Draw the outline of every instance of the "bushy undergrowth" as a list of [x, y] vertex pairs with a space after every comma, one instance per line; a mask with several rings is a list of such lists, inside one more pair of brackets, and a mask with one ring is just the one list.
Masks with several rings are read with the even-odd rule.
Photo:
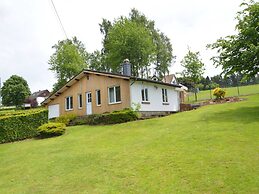
[[24, 139], [33, 137], [37, 135], [37, 128], [43, 124], [48, 122], [48, 111], [45, 109], [31, 109], [33, 110], [25, 111], [16, 111], [11, 114], [11, 112], [5, 114], [0, 116], [0, 143], [10, 142]]
[[65, 123], [63, 124], [68, 125], [70, 122], [71, 121], [73, 120], [78, 116], [74, 114], [66, 114], [64, 115], [63, 115], [59, 117], [55, 118], [55, 122], [60, 123]]
[[66, 125], [63, 123], [50, 122], [48, 123], [41, 125], [43, 126], [38, 127], [37, 131], [38, 131], [40, 137], [44, 137], [42, 138], [48, 137], [59, 136], [65, 133]]
[[80, 125], [84, 124], [95, 125], [99, 125], [114, 124], [127, 122], [137, 120], [138, 118], [138, 114], [134, 111], [130, 109], [125, 109], [121, 111], [115, 111], [111, 113], [101, 114], [96, 114], [80, 117], [75, 118], [77, 119], [72, 120], [70, 124], [73, 125]]

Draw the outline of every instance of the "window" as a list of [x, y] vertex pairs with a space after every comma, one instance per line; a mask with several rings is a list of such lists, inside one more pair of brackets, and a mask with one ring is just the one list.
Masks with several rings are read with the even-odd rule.
[[100, 90], [96, 90], [96, 105], [99, 106], [101, 105], [101, 94]]
[[87, 103], [91, 103], [92, 101], [92, 97], [91, 92], [88, 92], [87, 95]]
[[78, 94], [78, 109], [82, 109], [82, 94]]
[[116, 103], [121, 102], [121, 99], [120, 86], [116, 86], [114, 87], [108, 88], [109, 103], [112, 104], [112, 103]]
[[162, 99], [163, 103], [167, 103], [168, 101], [167, 89], [162, 89]]
[[66, 110], [73, 110], [73, 97], [71, 96], [67, 97], [66, 96], [65, 103]]
[[145, 88], [141, 90], [142, 100], [142, 102], [148, 102], [149, 101], [148, 96], [148, 90], [149, 89]]

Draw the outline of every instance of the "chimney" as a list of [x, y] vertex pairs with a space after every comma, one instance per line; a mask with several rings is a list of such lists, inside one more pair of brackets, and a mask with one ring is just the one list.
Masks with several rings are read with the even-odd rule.
[[131, 76], [131, 65], [129, 59], [125, 59], [123, 62], [122, 67], [122, 74], [127, 76]]

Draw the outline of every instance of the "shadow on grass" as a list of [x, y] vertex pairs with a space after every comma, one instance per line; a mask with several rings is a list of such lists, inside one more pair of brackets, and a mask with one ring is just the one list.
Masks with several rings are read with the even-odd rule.
[[206, 115], [206, 121], [211, 120], [217, 122], [236, 122], [243, 123], [243, 124], [255, 122], [259, 122], [259, 106], [255, 106], [257, 107], [242, 107], [230, 110], [223, 111], [216, 113]]

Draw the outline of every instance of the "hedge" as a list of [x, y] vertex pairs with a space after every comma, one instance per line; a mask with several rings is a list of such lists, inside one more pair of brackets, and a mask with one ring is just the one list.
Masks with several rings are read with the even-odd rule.
[[20, 114], [8, 115], [0, 117], [0, 143], [3, 143], [15, 141], [33, 137], [37, 135], [38, 134], [37, 129], [37, 128], [43, 124], [48, 122], [48, 111], [44, 109], [36, 109], [38, 110], [20, 112]]
[[125, 109], [121, 111], [115, 111], [111, 113], [101, 114], [95, 114], [83, 117], [79, 117], [75, 119], [70, 122], [70, 125], [79, 125], [83, 124], [94, 125], [99, 125], [114, 124], [127, 122], [137, 120], [138, 118], [138, 114], [134, 111], [130, 109]]

